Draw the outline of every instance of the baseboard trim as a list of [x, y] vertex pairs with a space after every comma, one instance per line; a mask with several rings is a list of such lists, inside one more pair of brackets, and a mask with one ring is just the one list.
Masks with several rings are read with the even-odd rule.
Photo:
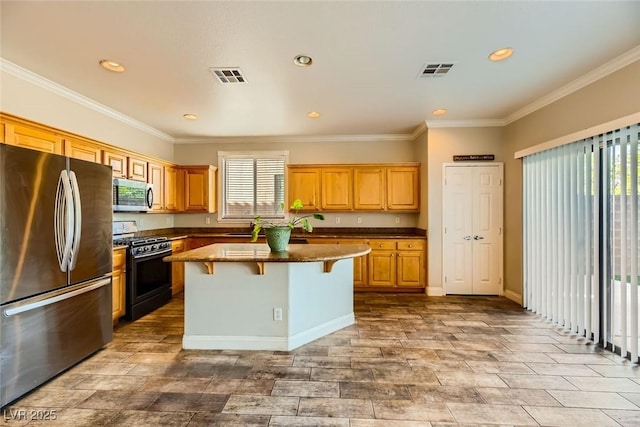
[[426, 292], [428, 296], [443, 296], [444, 294], [443, 287], [433, 287], [429, 286], [431, 287], [427, 287]]
[[290, 337], [262, 336], [220, 336], [186, 335], [183, 336], [182, 344], [184, 349], [205, 350], [256, 350], [279, 351], [289, 351], [355, 323], [355, 315], [351, 313], [301, 332]]
[[521, 305], [523, 304], [523, 301], [522, 294], [506, 289], [504, 291], [504, 296], [509, 299]]

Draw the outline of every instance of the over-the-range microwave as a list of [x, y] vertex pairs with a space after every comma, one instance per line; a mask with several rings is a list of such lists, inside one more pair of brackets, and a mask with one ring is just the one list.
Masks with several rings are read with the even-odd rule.
[[113, 178], [113, 212], [146, 212], [150, 210], [153, 204], [153, 189], [151, 184], [125, 179]]

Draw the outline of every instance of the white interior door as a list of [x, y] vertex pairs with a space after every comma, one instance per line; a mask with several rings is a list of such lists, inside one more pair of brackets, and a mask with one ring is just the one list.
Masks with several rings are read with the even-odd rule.
[[503, 212], [502, 203], [503, 193], [502, 188], [503, 174], [502, 164], [489, 165], [445, 165], [443, 197], [444, 202], [443, 219], [443, 252], [444, 294], [486, 294], [497, 295], [502, 294], [502, 222]]

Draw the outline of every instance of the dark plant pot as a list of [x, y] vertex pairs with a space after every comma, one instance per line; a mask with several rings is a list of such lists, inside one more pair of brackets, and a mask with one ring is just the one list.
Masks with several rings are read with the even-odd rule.
[[264, 228], [265, 235], [266, 239], [271, 251], [276, 252], [281, 252], [286, 251], [287, 246], [288, 246], [291, 233], [291, 228], [287, 226], [283, 226], [279, 227], [272, 227]]

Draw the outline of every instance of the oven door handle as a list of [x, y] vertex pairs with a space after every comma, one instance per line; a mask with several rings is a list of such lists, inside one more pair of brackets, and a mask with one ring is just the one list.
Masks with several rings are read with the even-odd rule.
[[152, 257], [163, 257], [167, 255], [172, 253], [172, 249], [168, 249], [168, 250], [160, 252], [156, 252], [148, 254], [141, 254], [131, 255], [134, 260], [144, 259]]

